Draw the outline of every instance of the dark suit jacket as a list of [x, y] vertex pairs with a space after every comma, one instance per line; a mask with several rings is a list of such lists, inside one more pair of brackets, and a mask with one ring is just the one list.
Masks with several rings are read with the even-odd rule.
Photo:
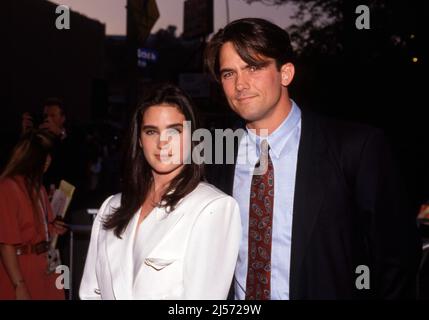
[[[303, 110], [302, 115], [302, 128], [298, 156], [294, 201], [290, 269], [290, 299], [412, 298], [415, 293], [415, 278], [419, 257], [420, 248], [414, 214], [408, 210], [399, 183], [391, 153], [381, 131], [366, 126], [331, 120]], [[212, 165], [206, 167], [208, 180], [228, 194], [232, 194], [235, 164], [230, 165]], [[369, 266], [370, 275], [370, 289], [357, 289], [356, 280], [360, 274], [355, 272], [359, 265]]]

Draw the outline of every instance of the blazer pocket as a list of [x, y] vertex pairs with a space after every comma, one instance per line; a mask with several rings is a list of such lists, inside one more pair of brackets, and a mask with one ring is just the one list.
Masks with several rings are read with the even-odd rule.
[[149, 266], [150, 266], [156, 270], [158, 271], [161, 270], [170, 265], [176, 261], [176, 259], [170, 259], [152, 258], [149, 257], [145, 259], [144, 263]]

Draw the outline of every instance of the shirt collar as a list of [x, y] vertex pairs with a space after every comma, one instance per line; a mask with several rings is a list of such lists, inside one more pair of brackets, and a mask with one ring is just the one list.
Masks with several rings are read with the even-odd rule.
[[301, 110], [294, 101], [291, 98], [292, 105], [291, 110], [288, 115], [280, 125], [280, 126], [273, 131], [268, 137], [263, 137], [256, 135], [254, 131], [249, 129], [246, 127], [247, 133], [248, 131], [249, 142], [254, 144], [256, 148], [257, 157], [259, 158], [260, 154], [260, 144], [263, 139], [267, 139], [270, 147], [270, 155], [274, 156], [275, 158], [279, 158], [283, 150], [293, 131], [299, 123], [301, 119]]

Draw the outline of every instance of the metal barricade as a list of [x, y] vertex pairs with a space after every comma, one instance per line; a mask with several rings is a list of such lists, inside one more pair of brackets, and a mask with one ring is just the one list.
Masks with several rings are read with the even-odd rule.
[[[84, 234], [88, 235], [91, 233], [92, 225], [86, 225], [68, 224], [69, 232], [69, 266], [70, 274], [69, 283], [70, 285], [68, 298], [71, 300], [73, 299], [73, 282], [74, 262], [74, 238], [75, 234]], [[93, 216], [93, 220], [94, 219], [99, 209], [86, 209], [87, 213]]]

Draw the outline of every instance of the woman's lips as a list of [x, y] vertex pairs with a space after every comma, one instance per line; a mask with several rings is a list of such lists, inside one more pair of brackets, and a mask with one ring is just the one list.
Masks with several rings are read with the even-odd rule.
[[163, 154], [162, 157], [164, 159], [161, 159], [161, 155], [160, 154], [156, 154], [155, 157], [157, 160], [161, 161], [172, 157], [172, 154]]

